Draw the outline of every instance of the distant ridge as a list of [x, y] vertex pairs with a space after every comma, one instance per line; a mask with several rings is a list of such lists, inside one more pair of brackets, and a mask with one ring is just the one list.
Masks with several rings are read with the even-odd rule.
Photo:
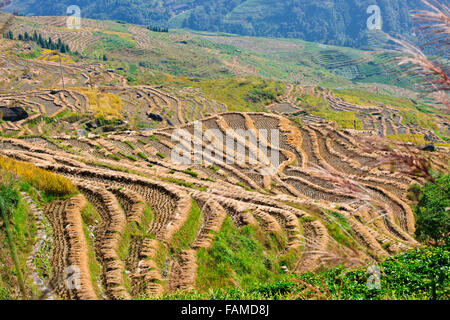
[[408, 37], [412, 36], [409, 14], [410, 10], [420, 8], [422, 4], [420, 0], [330, 0], [326, 1], [320, 0], [301, 1], [297, 0], [176, 0], [116, 0], [112, 1], [102, 0], [61, 0], [56, 3], [50, 0], [23, 0], [8, 7], [8, 11], [17, 10], [22, 14], [39, 15], [66, 15], [66, 10], [69, 5], [79, 5], [83, 16], [96, 19], [111, 19], [146, 25], [195, 29], [193, 30], [220, 31], [244, 35], [286, 38], [295, 38], [334, 45], [363, 48], [371, 47], [374, 40], [367, 28], [367, 22], [371, 15], [367, 10], [370, 5], [378, 5], [383, 23], [383, 31], [393, 35], [400, 35]]

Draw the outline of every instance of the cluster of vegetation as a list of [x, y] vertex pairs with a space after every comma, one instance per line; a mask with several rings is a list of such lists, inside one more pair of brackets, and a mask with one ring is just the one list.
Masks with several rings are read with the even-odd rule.
[[[30, 41], [34, 42], [42, 48], [52, 50], [57, 50], [62, 53], [70, 53], [71, 51], [69, 45], [63, 42], [60, 38], [55, 42], [50, 38], [46, 39], [39, 32], [39, 34], [35, 31], [32, 36], [27, 32], [18, 35], [17, 40], [24, 41]], [[12, 31], [8, 31], [4, 36], [4, 37], [12, 40], [16, 39]]]
[[[28, 217], [28, 211], [21, 200], [21, 197], [17, 183], [7, 172], [1, 170], [0, 175], [0, 209], [1, 213], [0, 236], [0, 241], [9, 247], [9, 254], [0, 249], [0, 300], [8, 299], [14, 294], [10, 289], [19, 287], [23, 297], [26, 297], [26, 288], [22, 270], [24, 269], [23, 262], [23, 256], [29, 251], [30, 243], [27, 243], [36, 231], [30, 224], [31, 219]], [[14, 269], [15, 277], [11, 272], [7, 266], [7, 262], [11, 262], [11, 259], [14, 265]]]
[[386, 137], [390, 139], [399, 141], [407, 143], [412, 143], [415, 145], [422, 146], [426, 144], [427, 142], [423, 134], [398, 134], [394, 135], [387, 135]]
[[149, 25], [151, 26], [147, 26], [147, 29], [151, 31], [156, 32], [168, 33], [169, 31], [170, 30], [166, 27], [154, 26]]
[[229, 285], [223, 288], [217, 287], [209, 291], [180, 292], [163, 295], [157, 299], [190, 300], [289, 300], [295, 299], [302, 300], [316, 299], [321, 300], [425, 300], [436, 299], [447, 300], [450, 296], [450, 252], [448, 247], [427, 247], [409, 251], [387, 259], [378, 264], [373, 270], [379, 268], [380, 274], [379, 278], [366, 267], [350, 270], [341, 266], [336, 267], [328, 271], [314, 273], [310, 272], [300, 275], [285, 275], [279, 280], [268, 283], [259, 282], [247, 287], [231, 286]]
[[32, 51], [27, 53], [23, 52], [18, 53], [18, 56], [23, 58], [26, 59], [35, 59], [41, 56], [43, 51], [42, 50], [39, 46], [35, 46]]
[[435, 245], [443, 245], [450, 246], [450, 216], [449, 212], [450, 208], [450, 175], [446, 175], [436, 179], [435, 183], [427, 183], [416, 195], [418, 203], [415, 209], [417, 226], [416, 231], [417, 238], [423, 242], [429, 243]]

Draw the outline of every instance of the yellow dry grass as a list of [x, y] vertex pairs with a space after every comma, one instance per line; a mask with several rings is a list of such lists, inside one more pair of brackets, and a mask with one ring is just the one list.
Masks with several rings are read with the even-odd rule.
[[36, 188], [50, 194], [61, 196], [69, 195], [77, 193], [77, 190], [70, 180], [46, 170], [36, 167], [34, 164], [17, 160], [3, 156], [0, 156], [0, 168], [14, 175], [23, 179], [27, 183], [31, 184]]
[[73, 89], [84, 94], [89, 98], [89, 104], [88, 108], [95, 113], [95, 116], [109, 120], [116, 119], [123, 119], [123, 115], [120, 113], [123, 109], [123, 103], [121, 99], [112, 93], [106, 92], [102, 92], [97, 89], [83, 88], [75, 88]]
[[42, 55], [37, 59], [42, 60], [55, 62], [59, 62], [59, 58], [58, 53], [61, 57], [61, 62], [64, 63], [75, 63], [71, 58], [69, 55], [61, 53], [56, 52], [58, 51], [46, 49], [42, 49]]
[[408, 143], [408, 142], [413, 144], [416, 145], [424, 145], [427, 143], [428, 143], [425, 139], [423, 134], [399, 134], [395, 135], [388, 135], [387, 138], [394, 140], [403, 142]]

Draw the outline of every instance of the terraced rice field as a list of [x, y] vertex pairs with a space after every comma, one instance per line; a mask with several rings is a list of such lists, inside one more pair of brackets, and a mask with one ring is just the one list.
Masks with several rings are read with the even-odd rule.
[[[301, 113], [301, 121], [306, 122], [315, 123], [333, 120], [338, 120], [338, 125], [342, 128], [353, 129], [357, 130], [362, 134], [374, 134], [382, 137], [409, 136], [413, 137], [419, 135], [425, 137], [427, 141], [437, 143], [445, 143], [442, 137], [437, 135], [435, 131], [448, 132], [448, 126], [444, 117], [434, 117], [432, 122], [435, 123], [433, 128], [402, 119], [406, 110], [398, 108], [394, 105], [385, 105], [381, 106], [371, 105], [361, 105], [347, 102], [342, 98], [336, 95], [330, 90], [315, 87], [291, 86], [288, 91], [282, 103], [269, 106], [272, 112], [286, 116], [296, 117]], [[332, 112], [332, 120], [322, 116], [316, 116], [309, 114], [303, 114], [304, 107], [298, 100], [306, 95], [320, 100], [328, 105], [328, 111]], [[345, 113], [345, 115], [354, 114], [353, 120], [347, 120], [344, 116], [340, 119], [339, 113]], [[314, 110], [315, 105], [307, 106], [310, 110]], [[407, 112], [412, 114], [413, 110]]]
[[[71, 179], [81, 194], [69, 200], [52, 202], [43, 210], [53, 229], [54, 238], [51, 263], [53, 267], [50, 284], [54, 295], [66, 299], [129, 299], [140, 295], [155, 296], [163, 293], [196, 288], [197, 270], [197, 251], [209, 249], [225, 218], [230, 217], [236, 226], [256, 225], [264, 231], [281, 235], [287, 239], [283, 251], [298, 251], [295, 272], [303, 272], [329, 264], [331, 257], [338, 257], [339, 262], [375, 260], [419, 245], [412, 236], [415, 229], [414, 217], [406, 196], [408, 186], [413, 183], [422, 183], [421, 179], [376, 167], [380, 153], [366, 153], [355, 137], [326, 124], [297, 125], [282, 116], [264, 113], [220, 113], [193, 123], [180, 124], [173, 128], [142, 131], [113, 132], [107, 135], [76, 138], [68, 136], [54, 136], [51, 143], [45, 139], [2, 138], [0, 154], [31, 163]], [[175, 241], [196, 206], [201, 210], [201, 221], [194, 237], [174, 251]], [[350, 228], [346, 231], [356, 243], [352, 249], [338, 241], [328, 226], [334, 214], [348, 222]], [[190, 164], [175, 162], [172, 153], [179, 142], [171, 138], [175, 129], [184, 129], [184, 139], [189, 135], [196, 147], [192, 151], [183, 139], [180, 146]], [[77, 267], [82, 276], [78, 288], [68, 290], [61, 279], [68, 265]], [[243, 130], [264, 128], [280, 130], [279, 144], [273, 136], [270, 140], [257, 134], [253, 140], [238, 133]], [[207, 137], [227, 132], [241, 148], [224, 151], [222, 142], [217, 139], [198, 139], [198, 129]], [[154, 89], [141, 87], [136, 91], [156, 96], [170, 104], [176, 104], [177, 100]], [[342, 190], [337, 182], [341, 179], [351, 180], [359, 189], [353, 193]], [[99, 278], [92, 277], [88, 261], [93, 257], [101, 268]], [[248, 160], [257, 149], [270, 150], [254, 164]], [[435, 163], [444, 168], [448, 152], [436, 152]], [[89, 206], [96, 218], [83, 222], [80, 214]], [[79, 97], [68, 92], [60, 93], [73, 102]], [[269, 159], [277, 150], [280, 154], [278, 163]], [[58, 147], [71, 145], [73, 149]], [[87, 227], [88, 234], [82, 231]]]
[[[127, 121], [133, 127], [149, 128], [175, 126], [191, 121], [198, 120], [215, 113], [226, 111], [226, 106], [210, 99], [206, 99], [200, 92], [188, 92], [171, 88], [144, 86], [128, 86], [125, 79], [118, 74], [105, 71], [100, 65], [63, 64], [63, 77], [65, 84], [65, 89], [61, 89], [62, 85], [59, 64], [45, 61], [35, 60], [30, 61], [22, 59], [25, 68], [33, 70], [34, 76], [40, 80], [26, 85], [26, 81], [17, 78], [19, 84], [4, 93], [0, 93], [0, 105], [11, 107], [23, 107], [28, 113], [30, 117], [16, 123], [6, 122], [1, 124], [1, 132], [18, 136], [30, 135], [38, 135], [48, 132], [52, 134], [67, 134], [74, 132], [93, 116]], [[60, 128], [45, 119], [57, 117], [61, 118], [77, 114], [68, 126]], [[8, 78], [9, 69], [16, 73], [21, 71], [16, 65], [10, 65], [16, 60], [5, 57], [9, 63], [4, 67], [0, 67]], [[54, 84], [53, 89], [40, 89], [46, 82]], [[42, 81], [41, 73], [47, 75], [50, 79]], [[109, 86], [101, 86], [100, 83], [109, 83]], [[110, 83], [121, 83], [115, 86]], [[7, 81], [1, 83], [6, 85]], [[94, 88], [93, 83], [97, 84]]]
[[[286, 84], [286, 94], [257, 113], [230, 112], [227, 105], [211, 99], [196, 86], [130, 85], [127, 76], [94, 62], [45, 61], [52, 54], [47, 52], [39, 59], [24, 58], [14, 52], [15, 42], [3, 39], [0, 55], [0, 106], [21, 107], [29, 113], [27, 118], [16, 122], [0, 121], [0, 155], [31, 163], [71, 180], [80, 193], [71, 198], [51, 201], [43, 208], [38, 209], [30, 198], [26, 198], [37, 224], [36, 245], [27, 261], [34, 278], [45, 284], [46, 298], [73, 299], [128, 299], [157, 296], [178, 290], [209, 289], [209, 283], [200, 280], [205, 267], [202, 257], [212, 249], [228, 220], [240, 231], [250, 225], [262, 235], [277, 239], [277, 257], [291, 256], [290, 271], [299, 273], [327, 268], [340, 264], [352, 266], [373, 262], [420, 245], [414, 238], [415, 223], [407, 193], [411, 184], [423, 184], [425, 179], [396, 171], [380, 162], [386, 152], [367, 149], [361, 138], [422, 134], [442, 143], [432, 130], [404, 123], [401, 112], [394, 107], [368, 106], [349, 103], [329, 90], [317, 87]], [[60, 38], [76, 51], [95, 50], [102, 37], [98, 32], [124, 37], [140, 51], [129, 52], [130, 56], [151, 51], [159, 56], [158, 47], [167, 45], [169, 36], [164, 34], [149, 36], [147, 28], [113, 22], [85, 20], [81, 30], [67, 31], [64, 18], [46, 17], [29, 17], [12, 26], [14, 32], [30, 31], [37, 26], [48, 25], [48, 30], [41, 30], [45, 37]], [[51, 273], [41, 280], [33, 263], [43, 245], [50, 247]], [[348, 57], [322, 50], [316, 63], [329, 65], [335, 71], [348, 67]], [[448, 172], [448, 147], [439, 147], [430, 156], [434, 170]], [[192, 40], [183, 33], [170, 34], [170, 41], [183, 50], [183, 43]], [[355, 116], [350, 124], [327, 118], [330, 114], [336, 118], [349, 113]], [[67, 273], [78, 276], [77, 286], [67, 286]], [[325, 116], [311, 112], [322, 103], [327, 105]], [[350, 56], [351, 65], [365, 63], [365, 57]], [[405, 152], [404, 144], [386, 140], [394, 148]], [[51, 230], [48, 236], [43, 235], [44, 219]], [[247, 38], [243, 45], [252, 48], [257, 44]], [[282, 42], [286, 46], [300, 49], [304, 46]], [[302, 100], [305, 96], [314, 98], [311, 103]], [[221, 37], [219, 42], [237, 41]], [[274, 50], [267, 45], [263, 52]]]

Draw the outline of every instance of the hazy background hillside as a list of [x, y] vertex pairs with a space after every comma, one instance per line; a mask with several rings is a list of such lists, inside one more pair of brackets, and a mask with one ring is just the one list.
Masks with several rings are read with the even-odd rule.
[[113, 19], [122, 20], [132, 23], [158, 25], [199, 30], [228, 32], [245, 35], [296, 38], [330, 44], [357, 47], [367, 47], [370, 37], [367, 33], [366, 23], [369, 16], [366, 12], [369, 5], [375, 4], [380, 7], [383, 20], [383, 31], [395, 35], [409, 36], [412, 32], [408, 14], [410, 10], [420, 8], [421, 0], [257, 0], [61, 0], [57, 2], [50, 0], [18, 0], [9, 10], [18, 9], [22, 13], [28, 15], [66, 15], [66, 8], [70, 5], [75, 4], [80, 6], [84, 17], [99, 19]]

